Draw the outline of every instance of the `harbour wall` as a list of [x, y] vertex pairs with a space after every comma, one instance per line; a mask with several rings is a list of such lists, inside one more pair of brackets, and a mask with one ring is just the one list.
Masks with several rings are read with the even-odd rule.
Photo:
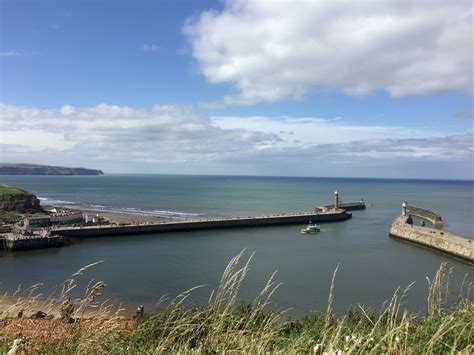
[[418, 245], [463, 261], [474, 266], [474, 241], [470, 239], [456, 235], [452, 233], [433, 228], [415, 226], [409, 223], [410, 215], [400, 215], [395, 220], [390, 229], [390, 236], [400, 240]]
[[235, 217], [218, 219], [187, 221], [166, 222], [162, 223], [120, 226], [105, 226], [74, 228], [65, 228], [55, 229], [53, 233], [68, 237], [80, 238], [127, 235], [193, 231], [202, 230], [240, 228], [266, 226], [301, 224], [305, 224], [309, 222], [318, 223], [333, 222], [344, 221], [352, 217], [351, 213], [341, 210], [324, 213], [305, 213], [278, 215], [254, 217]]
[[437, 229], [442, 229], [443, 227], [443, 223], [442, 218], [438, 213], [425, 209], [417, 207], [411, 206], [406, 206], [406, 214], [407, 214], [421, 218], [426, 220], [430, 222]]
[[[339, 208], [347, 211], [358, 210], [364, 210], [366, 209], [366, 205], [365, 202], [352, 202], [350, 203], [339, 203]], [[327, 205], [319, 207], [322, 209], [333, 209], [334, 207], [334, 205], [332, 203], [331, 205]]]
[[43, 237], [13, 236], [9, 236], [3, 237], [0, 241], [1, 245], [5, 251], [21, 251], [38, 249], [53, 248], [61, 247], [67, 245], [71, 244], [71, 239], [65, 236], [53, 235], [55, 236]]

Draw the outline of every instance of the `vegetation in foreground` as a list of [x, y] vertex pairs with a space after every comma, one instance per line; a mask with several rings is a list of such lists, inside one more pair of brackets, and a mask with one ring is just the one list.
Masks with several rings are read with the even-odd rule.
[[[441, 264], [440, 268], [429, 284], [427, 302], [429, 311], [423, 315], [416, 315], [402, 309], [403, 300], [410, 287], [400, 294], [397, 290], [389, 302], [377, 313], [357, 306], [348, 310], [344, 316], [336, 318], [331, 314], [336, 272], [330, 288], [327, 312], [323, 314], [311, 314], [298, 321], [289, 320], [284, 311], [278, 311], [270, 307], [270, 297], [277, 287], [272, 277], [252, 303], [243, 304], [238, 302], [238, 291], [248, 271], [250, 258], [244, 266], [240, 267], [241, 254], [232, 259], [223, 275], [219, 287], [211, 296], [207, 305], [188, 308], [182, 306], [194, 290], [190, 290], [175, 298], [159, 313], [145, 317], [134, 328], [121, 327], [116, 314], [110, 314], [110, 305], [94, 303], [104, 285], [100, 283], [90, 284], [75, 314], [77, 321], [73, 324], [63, 324], [55, 330], [38, 329], [28, 334], [28, 339], [21, 345], [28, 352], [53, 353], [111, 353], [115, 354], [176, 353], [200, 353], [204, 354], [229, 352], [250, 353], [315, 353], [319, 354], [378, 353], [474, 353], [474, 307], [469, 299], [471, 286], [463, 284], [456, 304], [449, 310], [443, 308], [448, 295], [450, 269], [446, 263]], [[0, 351], [8, 351], [14, 339], [25, 339], [26, 335], [21, 333], [13, 334], [7, 321], [0, 325]], [[103, 320], [99, 322], [77, 318], [86, 305], [97, 306], [97, 313]], [[72, 278], [66, 281], [61, 293], [62, 298], [76, 285]]]

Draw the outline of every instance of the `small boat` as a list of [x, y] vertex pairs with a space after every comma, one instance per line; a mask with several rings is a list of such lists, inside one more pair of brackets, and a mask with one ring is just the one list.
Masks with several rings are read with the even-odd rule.
[[311, 222], [310, 222], [307, 227], [301, 229], [301, 234], [314, 234], [320, 232], [320, 226], [316, 224], [311, 224]]

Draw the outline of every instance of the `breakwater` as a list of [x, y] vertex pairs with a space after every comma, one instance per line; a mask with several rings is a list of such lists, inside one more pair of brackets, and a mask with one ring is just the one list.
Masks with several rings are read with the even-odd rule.
[[[417, 226], [413, 225], [412, 217], [409, 211], [413, 211], [412, 207], [407, 207], [401, 215], [396, 218], [391, 227], [389, 234], [391, 237], [423, 247], [455, 258], [463, 261], [474, 266], [474, 241], [470, 239], [448, 232], [442, 230], [434, 223], [435, 228]], [[430, 217], [439, 216], [434, 212], [422, 209], [417, 209], [419, 210], [431, 212]], [[416, 214], [418, 217], [422, 217]]]
[[[364, 201], [363, 201], [358, 202], [338, 203], [338, 207], [347, 211], [358, 210], [364, 210], [366, 209], [366, 205]], [[332, 205], [327, 205], [319, 207], [320, 210], [334, 209], [334, 204], [330, 204]]]
[[443, 227], [443, 221], [441, 216], [437, 213], [436, 212], [421, 208], [407, 205], [406, 207], [405, 205], [406, 210], [406, 214], [408, 214], [412, 216], [415, 216], [428, 221], [437, 229], [442, 229]]
[[72, 242], [71, 238], [59, 235], [37, 236], [31, 236], [17, 235], [10, 233], [0, 236], [0, 249], [8, 251], [19, 251], [60, 247], [68, 245]]
[[176, 221], [148, 224], [117, 226], [109, 226], [78, 227], [70, 228], [67, 227], [55, 229], [53, 233], [68, 237], [80, 238], [127, 235], [195, 231], [200, 230], [242, 228], [297, 224], [305, 224], [311, 222], [316, 223], [320, 223], [344, 221], [352, 217], [351, 213], [341, 209], [324, 212], [309, 212], [288, 214], [248, 217], [232, 217], [200, 220]]

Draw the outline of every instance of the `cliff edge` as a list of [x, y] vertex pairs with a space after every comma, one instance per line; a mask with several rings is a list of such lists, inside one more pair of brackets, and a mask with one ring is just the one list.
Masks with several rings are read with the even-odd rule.
[[33, 194], [25, 190], [20, 189], [11, 187], [6, 185], [0, 185], [0, 212], [16, 212], [20, 213], [33, 212], [38, 212], [43, 211], [38, 198]]
[[47, 166], [49, 165], [26, 164], [20, 164], [0, 163], [0, 175], [102, 175], [104, 174], [102, 170], [90, 169], [79, 167], [80, 168], [73, 167]]

